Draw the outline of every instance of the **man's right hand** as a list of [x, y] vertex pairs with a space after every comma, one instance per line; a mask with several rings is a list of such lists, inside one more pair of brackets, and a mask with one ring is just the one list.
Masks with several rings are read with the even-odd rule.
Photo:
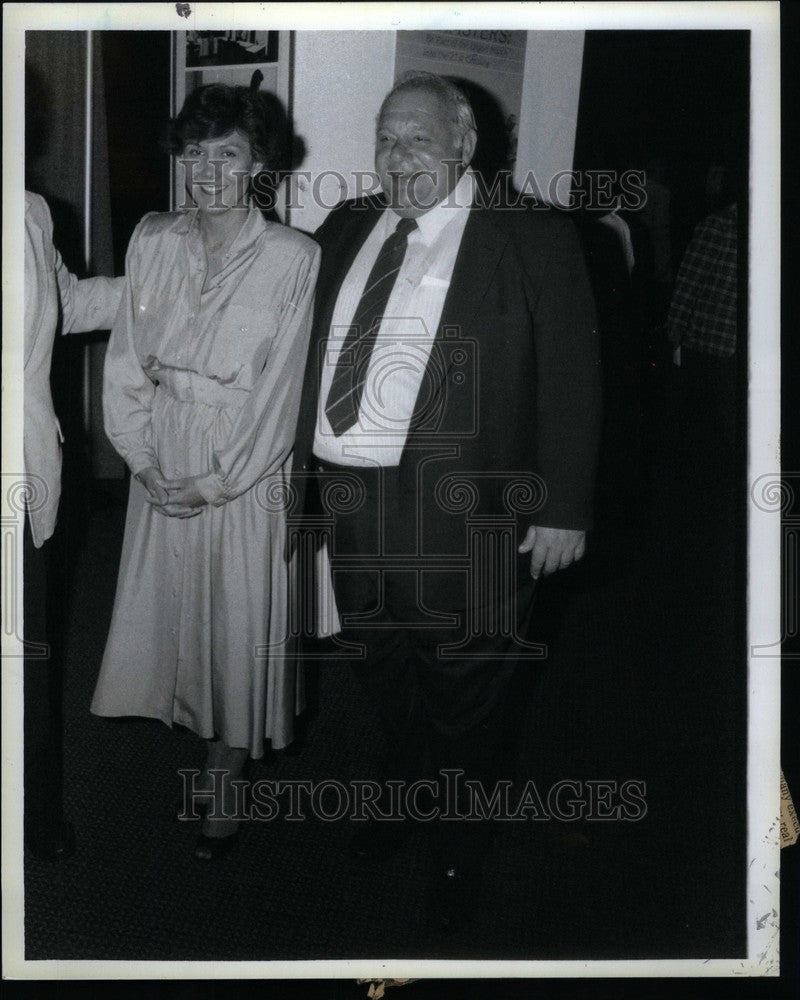
[[166, 488], [166, 481], [163, 476], [160, 469], [156, 467], [150, 467], [143, 470], [136, 475], [137, 480], [144, 486], [153, 502], [159, 505], [163, 505], [167, 503], [168, 499], [168, 494]]
[[527, 531], [525, 538], [517, 550], [522, 554], [531, 552], [531, 576], [536, 581], [542, 573], [545, 577], [561, 569], [565, 569], [582, 558], [585, 552], [585, 531], [579, 530], [531, 526]]

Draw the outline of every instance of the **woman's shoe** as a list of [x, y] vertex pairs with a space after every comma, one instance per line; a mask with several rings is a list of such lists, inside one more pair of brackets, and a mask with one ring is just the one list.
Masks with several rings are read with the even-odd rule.
[[210, 837], [203, 833], [198, 834], [193, 853], [196, 860], [206, 863], [217, 861], [224, 857], [239, 839], [241, 828], [237, 828], [235, 832], [223, 837]]

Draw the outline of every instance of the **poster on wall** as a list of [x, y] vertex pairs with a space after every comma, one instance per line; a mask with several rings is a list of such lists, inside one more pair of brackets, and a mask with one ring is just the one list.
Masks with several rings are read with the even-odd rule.
[[494, 131], [504, 130], [505, 136], [505, 166], [512, 170], [515, 161], [522, 94], [527, 32], [512, 30], [421, 30], [397, 32], [395, 79], [410, 70], [421, 70], [446, 76], [456, 81], [468, 83], [473, 105], [479, 113], [482, 107], [496, 118]]

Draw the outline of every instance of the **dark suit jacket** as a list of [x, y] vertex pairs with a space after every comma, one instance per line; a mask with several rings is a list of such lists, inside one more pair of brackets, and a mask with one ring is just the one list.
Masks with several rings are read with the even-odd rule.
[[[422, 555], [463, 555], [466, 551], [466, 517], [516, 518], [520, 531], [529, 524], [581, 529], [590, 527], [596, 454], [600, 425], [600, 358], [593, 299], [579, 242], [571, 220], [552, 210], [505, 210], [474, 207], [466, 225], [399, 471], [403, 510], [410, 511], [406, 530], [418, 536]], [[317, 287], [314, 325], [299, 418], [294, 467], [300, 509], [312, 460], [322, 357], [335, 303], [343, 280], [384, 206], [379, 198], [341, 203], [328, 217], [315, 235], [323, 250]]]

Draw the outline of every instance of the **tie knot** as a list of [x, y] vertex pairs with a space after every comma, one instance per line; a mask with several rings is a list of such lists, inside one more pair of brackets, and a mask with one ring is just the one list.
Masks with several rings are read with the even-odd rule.
[[418, 228], [417, 225], [416, 220], [407, 218], [401, 218], [398, 223], [393, 235], [396, 240], [401, 241], [405, 240], [410, 234]]

